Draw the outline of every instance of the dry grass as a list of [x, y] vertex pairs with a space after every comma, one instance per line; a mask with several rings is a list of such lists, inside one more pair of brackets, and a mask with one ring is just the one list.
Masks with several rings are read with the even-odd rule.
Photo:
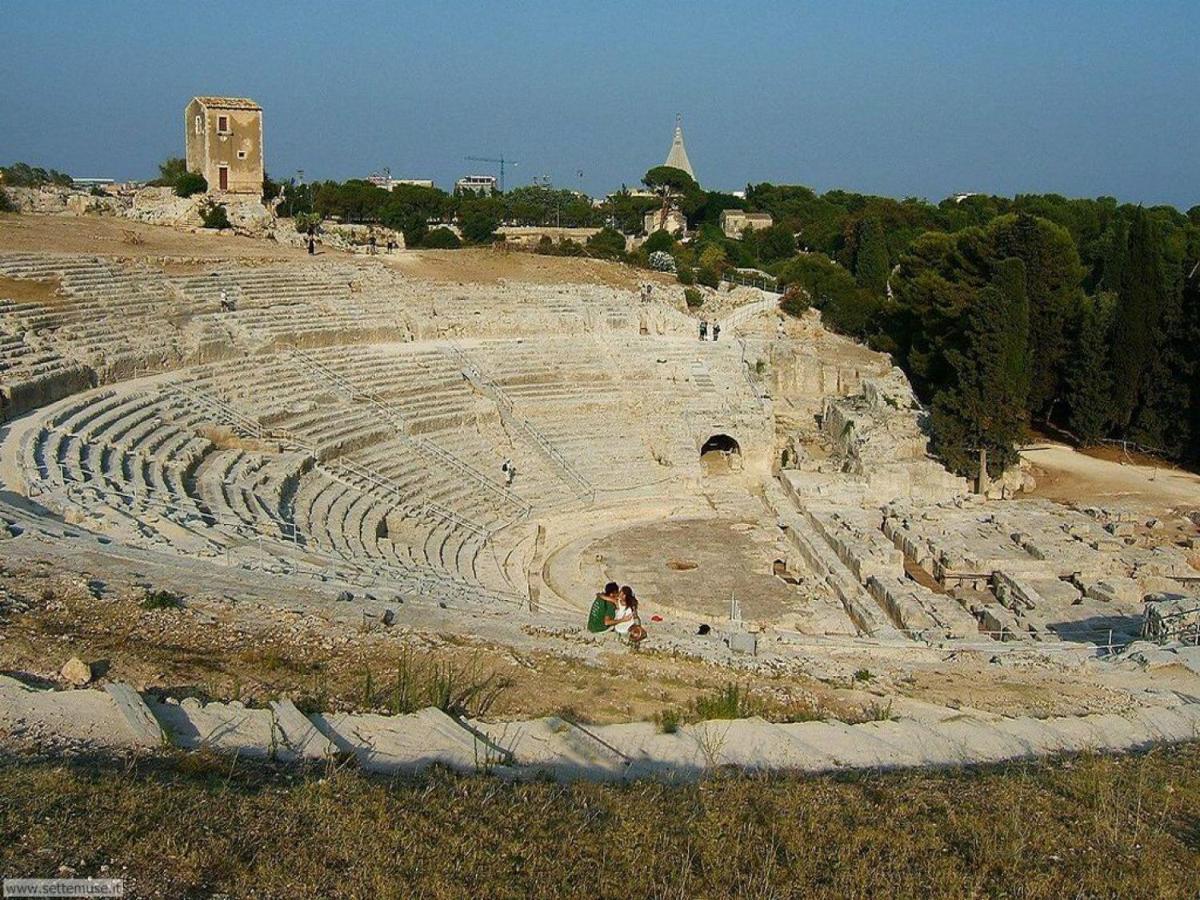
[[[208, 601], [190, 592], [183, 597], [183, 608], [148, 609], [143, 603], [160, 586], [134, 580], [110, 581], [100, 597], [93, 594], [88, 576], [64, 574], [55, 565], [0, 562], [0, 671], [22, 672], [52, 680], [69, 657], [107, 661], [107, 678], [177, 697], [238, 699], [253, 706], [286, 694], [308, 709], [396, 712], [408, 689], [397, 690], [397, 675], [407, 659], [414, 665], [424, 702], [442, 703], [447, 680], [476, 688], [470, 707], [496, 718], [526, 718], [552, 714], [569, 707], [587, 711], [587, 721], [602, 723], [653, 719], [666, 709], [689, 710], [695, 699], [720, 689], [732, 676], [725, 668], [654, 652], [630, 653], [613, 644], [600, 660], [583, 660], [551, 650], [522, 651], [473, 639], [375, 625], [366, 632], [356, 623], [338, 623], [317, 612], [307, 615]], [[841, 691], [802, 675], [746, 675], [739, 680], [776, 718], [788, 709], [819, 709], [825, 714], [853, 721], [860, 702], [840, 700]], [[435, 691], [439, 669], [443, 687]]]
[[422, 779], [375, 779], [350, 771], [280, 771], [203, 754], [134, 762], [0, 760], [0, 870], [7, 876], [50, 876], [69, 865], [77, 875], [124, 876], [131, 896], [346, 897], [692, 897], [1196, 897], [1200, 881], [1200, 746], [1135, 757], [1090, 757], [1049, 765], [1014, 766], [982, 770], [824, 778], [720, 776], [691, 786], [506, 784], [484, 776], [460, 777], [436, 772]]

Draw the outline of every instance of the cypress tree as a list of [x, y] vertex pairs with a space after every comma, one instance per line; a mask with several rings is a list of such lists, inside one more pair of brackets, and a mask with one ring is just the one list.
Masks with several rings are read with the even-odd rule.
[[1143, 382], [1155, 349], [1155, 336], [1163, 306], [1161, 294], [1163, 283], [1161, 252], [1157, 232], [1143, 208], [1139, 207], [1134, 211], [1130, 225], [1126, 251], [1122, 260], [1113, 335], [1114, 421], [1118, 429], [1127, 430], [1142, 397]]
[[889, 271], [888, 255], [885, 236], [879, 220], [875, 218], [866, 218], [859, 223], [857, 237], [857, 247], [854, 259], [854, 276], [860, 286], [878, 296], [886, 294]]
[[994, 253], [997, 259], [1016, 257], [1024, 263], [1030, 322], [1031, 380], [1029, 404], [1032, 413], [1049, 416], [1055, 403], [1063, 393], [1068, 342], [1066, 328], [1072, 310], [1078, 301], [1084, 272], [1074, 241], [1067, 229], [1048, 220], [1023, 213], [1013, 217], [1001, 217], [988, 227], [995, 243]]
[[1069, 424], [1076, 437], [1085, 445], [1094, 444], [1105, 435], [1113, 415], [1112, 382], [1109, 360], [1110, 333], [1115, 297], [1109, 293], [1085, 298], [1080, 311], [1077, 344], [1066, 374], [1068, 403], [1070, 408]]
[[997, 475], [1017, 461], [1016, 445], [1024, 436], [1028, 419], [1027, 406], [1030, 382], [1029, 305], [1025, 290], [1026, 270], [1021, 260], [1013, 258], [997, 263], [992, 282], [978, 291], [967, 313], [959, 349], [948, 353], [957, 377], [955, 383], [935, 397], [931, 421], [935, 448], [954, 471], [973, 476], [978, 474], [977, 449], [988, 450], [989, 472]]

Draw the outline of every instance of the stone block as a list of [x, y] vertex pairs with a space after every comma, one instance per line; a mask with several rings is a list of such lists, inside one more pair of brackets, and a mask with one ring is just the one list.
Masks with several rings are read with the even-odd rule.
[[728, 645], [731, 651], [738, 653], [745, 654], [753, 656], [757, 654], [757, 635], [745, 632], [732, 632], [728, 639]]

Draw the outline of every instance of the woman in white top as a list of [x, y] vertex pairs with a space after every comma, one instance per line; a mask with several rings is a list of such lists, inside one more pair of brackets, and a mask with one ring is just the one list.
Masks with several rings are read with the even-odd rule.
[[627, 635], [635, 625], [640, 625], [638, 613], [638, 601], [632, 589], [628, 586], [624, 586], [619, 590], [614, 617], [616, 623], [613, 627], [618, 634]]

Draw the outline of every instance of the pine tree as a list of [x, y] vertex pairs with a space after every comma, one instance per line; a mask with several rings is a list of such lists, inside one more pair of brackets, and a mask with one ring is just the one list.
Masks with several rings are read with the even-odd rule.
[[854, 276], [860, 286], [878, 296], [882, 296], [886, 293], [889, 270], [887, 247], [883, 229], [878, 219], [868, 217], [859, 223], [857, 237], [857, 247], [854, 259]]
[[1141, 400], [1144, 377], [1152, 361], [1155, 343], [1155, 334], [1163, 308], [1162, 288], [1163, 284], [1161, 252], [1157, 231], [1143, 208], [1135, 209], [1130, 226], [1126, 251], [1121, 262], [1120, 282], [1113, 334], [1114, 422], [1122, 430], [1127, 429]]
[[1025, 291], [1025, 264], [1014, 258], [997, 263], [992, 282], [978, 291], [968, 312], [959, 350], [948, 353], [958, 379], [935, 398], [931, 422], [935, 449], [956, 472], [973, 476], [978, 474], [977, 450], [987, 449], [990, 473], [999, 474], [1017, 460], [1016, 444], [1023, 438], [1028, 420], [1027, 405], [1030, 381], [1029, 306]]
[[1110, 332], [1115, 301], [1114, 295], [1103, 294], [1086, 298], [1081, 306], [1076, 346], [1066, 373], [1067, 397], [1070, 412], [1068, 421], [1075, 436], [1085, 445], [1094, 444], [1105, 435], [1113, 414], [1112, 383], [1109, 361]]

